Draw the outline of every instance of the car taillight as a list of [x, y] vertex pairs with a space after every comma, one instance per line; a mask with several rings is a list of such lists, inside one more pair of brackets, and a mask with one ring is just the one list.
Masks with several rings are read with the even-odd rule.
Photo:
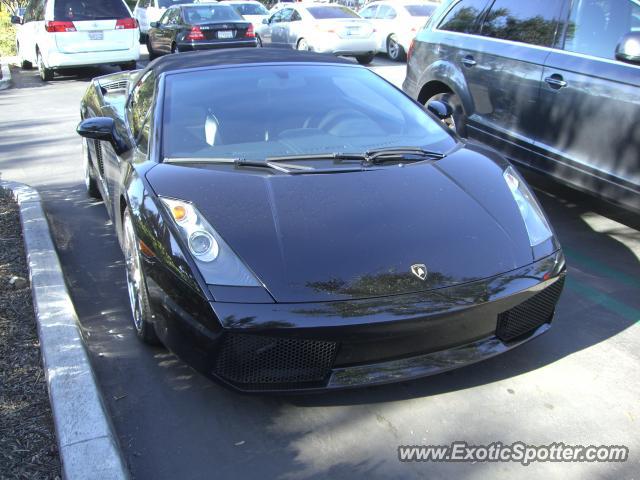
[[245, 36], [246, 37], [254, 38], [256, 36], [254, 30], [253, 26], [254, 25], [250, 24], [247, 29]]
[[45, 24], [45, 28], [47, 32], [52, 33], [77, 32], [73, 22], [67, 21], [47, 21]]
[[205, 37], [201, 30], [199, 26], [193, 26], [190, 31], [185, 37], [186, 40], [192, 41], [203, 40]]
[[408, 51], [407, 54], [407, 62], [409, 61], [413, 53], [415, 45], [415, 40], [416, 39], [412, 40]]
[[116, 30], [129, 29], [134, 29], [138, 27], [137, 21], [133, 18], [123, 18], [125, 19], [121, 19], [117, 20], [115, 28]]

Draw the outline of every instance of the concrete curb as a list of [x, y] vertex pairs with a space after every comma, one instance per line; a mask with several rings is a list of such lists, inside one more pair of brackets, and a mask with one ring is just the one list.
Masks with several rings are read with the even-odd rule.
[[8, 89], [10, 87], [12, 79], [10, 69], [8, 65], [4, 63], [3, 62], [0, 66], [0, 67], [2, 71], [2, 77], [0, 80], [0, 90]]
[[33, 300], [44, 367], [64, 477], [68, 480], [85, 479], [128, 479], [129, 475], [100, 393], [82, 338], [75, 309], [70, 298], [39, 195], [36, 190], [26, 185], [14, 182], [0, 181], [0, 186], [12, 191], [19, 205]]

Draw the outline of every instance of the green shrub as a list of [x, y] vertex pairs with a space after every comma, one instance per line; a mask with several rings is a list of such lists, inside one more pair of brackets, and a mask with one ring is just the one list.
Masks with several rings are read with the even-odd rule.
[[15, 55], [15, 27], [10, 22], [10, 17], [9, 13], [3, 10], [4, 11], [0, 11], [0, 56], [10, 56]]

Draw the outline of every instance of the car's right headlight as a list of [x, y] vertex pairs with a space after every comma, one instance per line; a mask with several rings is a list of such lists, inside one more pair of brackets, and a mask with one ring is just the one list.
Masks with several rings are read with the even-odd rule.
[[213, 285], [236, 286], [261, 286], [260, 282], [256, 277], [244, 264], [236, 254], [200, 213], [194, 205], [188, 202], [181, 200], [159, 197], [171, 216], [206, 283]]
[[529, 238], [531, 247], [537, 246], [550, 238], [553, 234], [544, 214], [540, 206], [526, 184], [511, 165], [503, 173], [504, 178], [518, 206], [520, 212], [524, 221]]

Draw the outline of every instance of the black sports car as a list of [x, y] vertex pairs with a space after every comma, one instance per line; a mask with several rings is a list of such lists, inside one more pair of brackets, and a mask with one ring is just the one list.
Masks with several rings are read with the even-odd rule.
[[[266, 391], [331, 389], [404, 380], [454, 368], [501, 353], [548, 330], [563, 284], [566, 263], [549, 223], [526, 183], [506, 160], [485, 147], [464, 143], [435, 116], [371, 71], [342, 59], [308, 52], [253, 49], [236, 49], [168, 56], [155, 61], [142, 71], [108, 75], [94, 80], [82, 100], [79, 134], [84, 137], [86, 184], [90, 195], [103, 197], [124, 252], [135, 331], [144, 342], [160, 341], [200, 371], [243, 391]], [[429, 109], [444, 116], [445, 105], [435, 103]]]
[[257, 47], [256, 37], [252, 23], [244, 19], [234, 8], [229, 5], [214, 3], [184, 4], [173, 6], [167, 9], [159, 21], [151, 23], [146, 42], [150, 60], [161, 55], [188, 51], [238, 47]]

